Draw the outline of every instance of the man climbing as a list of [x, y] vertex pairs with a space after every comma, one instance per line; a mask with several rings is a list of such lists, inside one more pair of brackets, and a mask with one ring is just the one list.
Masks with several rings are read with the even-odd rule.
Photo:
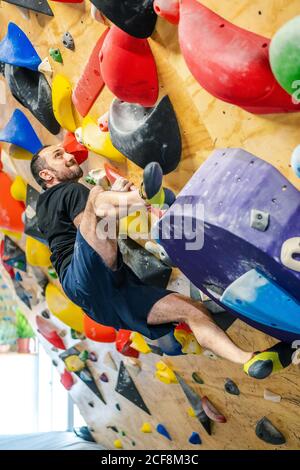
[[251, 376], [257, 378], [264, 378], [290, 364], [293, 351], [289, 345], [280, 343], [263, 352], [246, 352], [235, 345], [226, 334], [213, 321], [203, 305], [179, 294], [142, 283], [128, 266], [124, 264], [118, 246], [117, 237], [112, 237], [99, 227], [104, 218], [117, 220], [131, 212], [155, 202], [163, 201], [162, 180], [162, 173], [158, 164], [152, 163], [145, 168], [142, 187], [138, 191], [127, 179], [119, 177], [108, 191], [103, 190], [99, 185], [90, 190], [78, 181], [83, 176], [83, 172], [72, 154], [66, 153], [61, 144], [44, 147], [32, 157], [31, 170], [37, 183], [44, 189], [39, 198], [37, 206], [38, 225], [48, 243], [52, 253], [51, 260], [66, 294], [73, 302], [81, 307], [93, 320], [104, 325], [136, 331], [151, 339], [156, 339], [172, 331], [175, 323], [184, 322], [188, 324], [201, 346], [228, 360], [244, 365], [244, 371]]

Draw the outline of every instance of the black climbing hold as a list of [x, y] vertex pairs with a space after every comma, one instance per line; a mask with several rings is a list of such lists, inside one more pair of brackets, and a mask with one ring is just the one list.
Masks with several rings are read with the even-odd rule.
[[36, 213], [36, 208], [38, 199], [40, 193], [34, 188], [27, 183], [26, 202], [26, 208], [30, 208], [30, 217], [28, 217], [25, 210], [25, 231], [24, 229], [25, 234], [30, 236], [47, 245], [48, 244], [40, 230], [38, 226], [38, 221]]
[[139, 279], [147, 284], [158, 287], [166, 288], [170, 278], [172, 270], [171, 268], [162, 262], [130, 238], [124, 239], [120, 238], [118, 241], [120, 250], [123, 256], [124, 261], [132, 270]]
[[224, 387], [227, 393], [234, 395], [240, 395], [240, 391], [238, 387], [231, 379], [227, 378], [225, 383]]
[[52, 359], [52, 363], [56, 368], [58, 365], [57, 361], [53, 360]]
[[117, 402], [116, 405], [115, 405], [118, 411], [121, 411], [121, 408], [119, 404]]
[[119, 432], [116, 426], [106, 426], [107, 429], [111, 429], [115, 432], [118, 433]]
[[106, 373], [102, 373], [100, 376], [100, 380], [105, 383], [108, 383], [109, 381], [108, 377]]
[[55, 135], [59, 133], [60, 129], [60, 126], [54, 115], [52, 105], [52, 92], [47, 80], [42, 73], [24, 68], [6, 64], [5, 67], [5, 77], [12, 94], [17, 101], [31, 112], [41, 123], [50, 132]]
[[82, 426], [80, 427], [73, 427], [73, 430], [76, 435], [77, 436], [82, 439], [89, 442], [96, 442], [87, 426]]
[[88, 359], [92, 361], [93, 362], [97, 362], [98, 358], [97, 354], [94, 352], [89, 352], [88, 355]]
[[2, 259], [5, 263], [6, 264], [13, 267], [16, 267], [21, 270], [25, 272], [26, 272], [27, 266], [26, 261], [26, 257], [25, 253], [12, 239], [7, 236], [5, 236], [4, 241], [4, 250], [3, 252]]
[[193, 380], [197, 383], [200, 384], [204, 384], [204, 382], [197, 372], [194, 372], [192, 375]]
[[131, 35], [140, 38], [145, 38], [151, 35], [155, 27], [157, 16], [153, 8], [153, 0], [95, 0], [90, 0], [95, 6], [99, 10], [111, 21], [121, 29]]
[[47, 310], [43, 310], [41, 314], [45, 319], [49, 319], [50, 317], [49, 311]]
[[248, 371], [248, 375], [254, 378], [259, 379], [263, 379], [267, 377], [272, 373], [273, 369], [273, 362], [270, 358], [269, 360], [258, 360], [249, 367]]
[[119, 99], [115, 99], [110, 107], [109, 116], [109, 129], [112, 142], [117, 149], [129, 159], [142, 168], [145, 168], [147, 164], [154, 161], [160, 164], [165, 175], [176, 169], [180, 161], [182, 147], [180, 131], [175, 113], [169, 97], [165, 96], [154, 108], [146, 108], [140, 105], [120, 101]]
[[88, 405], [93, 408], [94, 408], [94, 403], [90, 401], [89, 403], [88, 401]]
[[268, 418], [264, 417], [262, 419], [257, 422], [256, 428], [255, 430], [257, 437], [266, 442], [273, 445], [279, 445], [283, 444], [287, 441], [286, 440], [282, 433], [272, 424]]
[[74, 40], [72, 36], [69, 32], [65, 32], [62, 38], [62, 42], [64, 46], [68, 49], [73, 50], [75, 49], [75, 45]]
[[2, 0], [8, 3], [28, 9], [44, 14], [48, 16], [54, 16], [52, 11], [47, 1], [45, 0]]
[[138, 407], [150, 415], [151, 414], [142, 397], [137, 389], [133, 380], [129, 374], [123, 362], [121, 360], [119, 371], [116, 388], [115, 387], [115, 391], [119, 393], [133, 403]]

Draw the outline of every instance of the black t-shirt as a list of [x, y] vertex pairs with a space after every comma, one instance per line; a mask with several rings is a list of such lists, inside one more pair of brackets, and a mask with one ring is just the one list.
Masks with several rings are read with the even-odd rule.
[[39, 228], [48, 242], [52, 254], [50, 259], [59, 277], [70, 263], [74, 248], [77, 230], [73, 222], [74, 218], [85, 209], [86, 204], [89, 194], [89, 189], [80, 183], [74, 182], [64, 182], [56, 185], [48, 189], [39, 196], [36, 210]]

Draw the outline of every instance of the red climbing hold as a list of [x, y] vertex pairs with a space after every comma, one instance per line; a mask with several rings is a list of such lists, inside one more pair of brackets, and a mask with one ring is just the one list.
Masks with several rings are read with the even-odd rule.
[[66, 348], [62, 339], [59, 335], [57, 329], [56, 331], [56, 327], [52, 324], [50, 320], [47, 320], [41, 316], [37, 315], [36, 318], [36, 322], [38, 330], [39, 333], [50, 343], [56, 348], [65, 350]]
[[100, 69], [99, 58], [99, 54], [103, 45], [103, 43], [109, 31], [109, 28], [107, 28], [97, 42], [94, 48], [81, 76], [73, 92], [72, 99], [74, 105], [79, 113], [84, 117], [86, 116], [100, 93], [105, 84], [102, 78]]
[[70, 372], [65, 369], [63, 374], [61, 374], [61, 376], [60, 380], [63, 386], [68, 390], [70, 390], [72, 387], [74, 383], [73, 378]]
[[203, 88], [219, 99], [241, 107], [250, 112], [260, 114], [300, 111], [300, 104], [296, 105], [292, 102], [291, 97], [277, 82], [272, 72], [269, 61], [269, 48], [270, 40], [232, 24], [195, 0], [182, 0], [180, 4], [179, 39], [182, 53], [191, 72]]
[[116, 343], [116, 348], [119, 352], [125, 356], [137, 358], [139, 357], [139, 352], [136, 350], [130, 347], [130, 346], [132, 342], [130, 338], [132, 331], [128, 330], [121, 329], [117, 332]]
[[83, 321], [84, 323], [84, 332], [86, 337], [94, 341], [108, 343], [113, 343], [116, 339], [116, 330], [112, 327], [105, 326], [92, 320], [88, 315], [84, 315]]
[[10, 191], [12, 183], [13, 183], [11, 179], [5, 172], [1, 171], [0, 174], [0, 228], [9, 230], [15, 232], [24, 232], [24, 225], [22, 221], [22, 214], [25, 209], [23, 202], [17, 201], [13, 198]]
[[154, 105], [158, 96], [158, 79], [155, 61], [147, 39], [140, 39], [129, 35], [113, 25], [104, 42], [99, 56], [101, 73], [105, 83], [109, 88], [120, 100], [132, 103], [137, 103], [149, 108]]
[[67, 132], [67, 133], [64, 138], [63, 142], [63, 146], [66, 152], [72, 154], [75, 158], [77, 162], [79, 165], [83, 163], [88, 157], [88, 150], [83, 145], [78, 142], [75, 136], [72, 132]]
[[173, 24], [178, 24], [179, 22], [179, 0], [155, 0], [154, 3], [154, 9], [155, 13], [168, 21]]

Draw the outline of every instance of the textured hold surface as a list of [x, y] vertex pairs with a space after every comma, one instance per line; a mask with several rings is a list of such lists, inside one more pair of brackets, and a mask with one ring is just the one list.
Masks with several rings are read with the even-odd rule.
[[286, 440], [282, 433], [265, 417], [262, 418], [262, 419], [257, 422], [256, 428], [255, 430], [257, 437], [266, 442], [273, 445], [278, 445], [285, 444]]
[[272, 72], [269, 61], [269, 39], [236, 26], [226, 20], [195, 0], [182, 0], [180, 7], [179, 40], [182, 53], [191, 72], [202, 87], [214, 96], [224, 101], [237, 105], [250, 112], [260, 114], [300, 111], [300, 104], [294, 104], [289, 95], [277, 82]]
[[151, 414], [143, 399], [138, 391], [134, 382], [130, 376], [122, 360], [121, 361], [118, 375], [117, 384], [114, 390], [126, 398], [138, 407], [150, 415]]
[[0, 43], [0, 61], [9, 64], [22, 67], [25, 67], [35, 71], [37, 71], [40, 64], [41, 60], [30, 41], [20, 28], [16, 24], [11, 22], [8, 26], [7, 34]]
[[52, 98], [51, 89], [46, 79], [42, 73], [24, 68], [13, 66], [6, 63], [5, 70], [5, 77], [11, 92], [15, 99], [30, 111], [36, 119], [38, 119], [46, 129], [54, 135], [58, 134], [60, 130], [60, 126], [54, 116], [52, 106]]
[[83, 117], [87, 115], [90, 109], [94, 103], [104, 86], [104, 82], [101, 75], [99, 57], [102, 46], [109, 29], [108, 27], [98, 40], [92, 52], [81, 76], [73, 92], [72, 99], [73, 103], [77, 110]]
[[94, 5], [98, 9], [117, 26], [129, 34], [138, 38], [145, 38], [151, 35], [155, 27], [156, 19], [156, 15], [153, 9], [153, 0], [129, 0], [90, 0]]
[[110, 107], [109, 116], [109, 129], [114, 146], [120, 150], [127, 157], [143, 169], [150, 162], [158, 162], [161, 166], [165, 175], [176, 169], [180, 161], [181, 153], [181, 136], [176, 116], [169, 97], [165, 96], [155, 107], [151, 108], [125, 102], [115, 99]]
[[[279, 261], [282, 242], [300, 233], [300, 193], [272, 166], [249, 153], [239, 149], [216, 150], [197, 171], [179, 194], [175, 202], [158, 223], [160, 242], [176, 266], [199, 288], [216, 302], [220, 304], [220, 296], [229, 285], [248, 271], [258, 268], [289, 296], [299, 302], [300, 298], [299, 284], [300, 273], [285, 268]], [[252, 319], [248, 312], [241, 313], [236, 310], [229, 310], [255, 327], [273, 336], [288, 342], [300, 337], [298, 329], [287, 331], [276, 318], [276, 327], [269, 322], [261, 323], [265, 315], [260, 315], [259, 322]], [[266, 232], [260, 232], [251, 228], [249, 224], [249, 215], [253, 206], [270, 213], [271, 224]], [[183, 207], [188, 201], [190, 209], [183, 219], [191, 225], [189, 234], [183, 233], [182, 239], [174, 239], [175, 232], [172, 219], [177, 210], [182, 213]], [[195, 239], [195, 232], [199, 243], [199, 236], [204, 235], [205, 241], [203, 248], [186, 249], [187, 244]], [[170, 228], [170, 240], [165, 236]], [[289, 322], [285, 314], [282, 322]], [[207, 260], [218, 260], [218, 263], [207, 262]], [[205, 215], [203, 224], [203, 205]]]
[[[291, 334], [300, 335], [300, 303], [297, 302], [278, 286], [259, 271], [254, 269], [247, 272], [226, 288], [220, 300], [224, 305], [256, 322], [266, 326], [276, 327]], [[300, 253], [299, 241], [298, 246]]]
[[155, 61], [148, 43], [146, 39], [138, 39], [131, 36], [114, 26], [113, 26], [106, 37], [100, 53], [100, 64], [101, 72], [104, 82], [116, 97], [126, 102], [137, 103], [149, 107], [154, 105], [158, 96], [158, 79]]
[[34, 153], [41, 149], [42, 144], [35, 132], [26, 116], [18, 109], [16, 109], [11, 117], [9, 121], [6, 125], [0, 132], [0, 141], [10, 143], [22, 148], [23, 148], [29, 152]]
[[133, 271], [140, 280], [149, 285], [166, 288], [172, 271], [171, 268], [163, 263], [133, 240], [129, 238], [125, 239], [120, 238], [118, 241], [121, 253], [122, 253], [124, 261]]
[[63, 35], [62, 40], [63, 45], [68, 49], [73, 50], [71, 51], [75, 50], [75, 45], [73, 37], [72, 37], [71, 33], [67, 32], [66, 31]]
[[256, 209], [252, 209], [251, 211], [250, 218], [250, 223], [251, 227], [255, 229], [263, 232], [267, 230], [269, 224], [269, 220], [270, 216], [268, 213]]
[[38, 12], [44, 14], [48, 16], [54, 16], [52, 11], [47, 1], [48, 0], [2, 0], [4, 1], [11, 4], [16, 5], [20, 7]]

